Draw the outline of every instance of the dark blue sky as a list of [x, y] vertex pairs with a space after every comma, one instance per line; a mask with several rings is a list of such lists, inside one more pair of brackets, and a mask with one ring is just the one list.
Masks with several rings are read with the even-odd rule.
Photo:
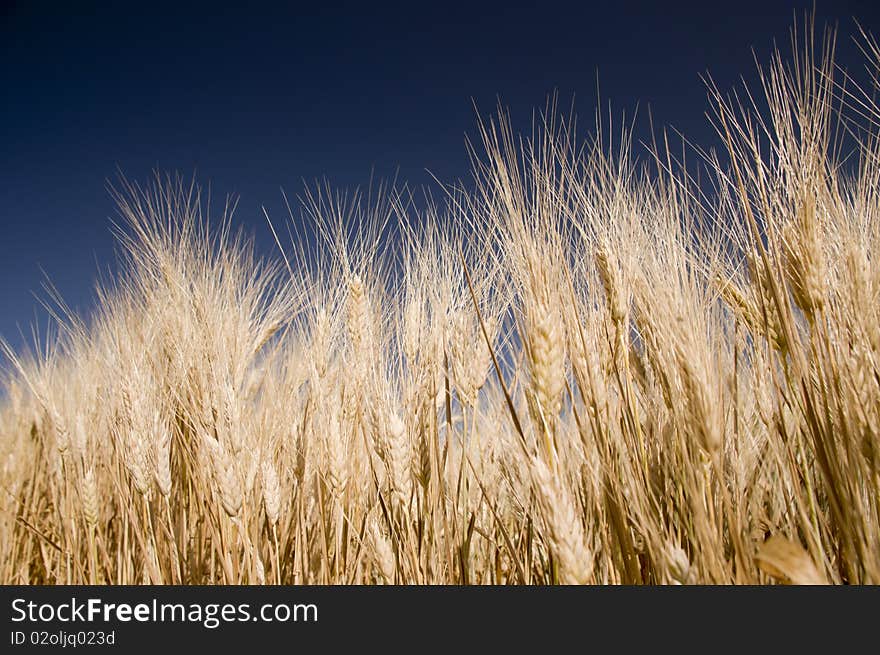
[[[766, 56], [774, 37], [786, 44], [793, 9], [808, 9], [813, 2], [628, 2], [558, 4], [549, 1], [510, 7], [471, 2], [306, 6], [291, 2], [286, 10], [249, 3], [212, 3], [199, 9], [188, 3], [50, 3], [1, 1], [0, 71], [3, 92], [0, 157], [0, 335], [19, 346], [39, 312], [33, 293], [40, 295], [45, 272], [71, 306], [87, 311], [97, 273], [113, 265], [114, 247], [109, 220], [115, 211], [104, 184], [120, 169], [131, 179], [145, 181], [155, 167], [210, 182], [218, 198], [229, 191], [241, 195], [236, 221], [255, 234], [261, 251], [273, 248], [260, 208], [264, 204], [279, 221], [284, 217], [280, 186], [293, 196], [302, 190], [302, 181], [326, 176], [337, 187], [365, 186], [372, 172], [418, 185], [430, 182], [426, 169], [447, 181], [469, 175], [464, 136], [475, 132], [474, 101], [484, 114], [494, 109], [497, 96], [524, 125], [554, 89], [566, 105], [574, 94], [583, 128], [593, 120], [597, 69], [603, 97], [617, 112], [650, 105], [657, 123], [675, 125], [696, 141], [709, 144], [713, 134], [702, 116], [708, 105], [699, 74], [708, 70], [724, 89], [753, 72], [751, 46]], [[841, 61], [850, 68], [862, 65], [850, 37], [854, 32], [853, 16], [877, 35], [880, 23], [874, 2], [818, 2], [819, 21], [838, 22], [843, 30]]]

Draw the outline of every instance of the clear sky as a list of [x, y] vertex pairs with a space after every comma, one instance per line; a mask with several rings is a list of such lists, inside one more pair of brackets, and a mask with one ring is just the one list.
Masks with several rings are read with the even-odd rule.
[[[41, 286], [46, 275], [72, 307], [88, 310], [95, 277], [112, 266], [115, 251], [109, 223], [114, 211], [105, 186], [119, 168], [129, 179], [145, 181], [152, 170], [177, 171], [212, 185], [216, 198], [233, 191], [241, 197], [235, 220], [256, 235], [259, 249], [269, 253], [273, 245], [259, 207], [264, 205], [279, 221], [285, 214], [279, 188], [295, 196], [305, 181], [326, 177], [338, 188], [367, 184], [371, 176], [399, 178], [417, 186], [431, 182], [426, 170], [449, 182], [469, 175], [464, 136], [475, 132], [475, 105], [488, 114], [499, 98], [523, 124], [555, 89], [566, 106], [573, 95], [584, 127], [594, 118], [597, 70], [603, 98], [618, 112], [650, 105], [656, 123], [673, 125], [701, 144], [711, 143], [712, 133], [705, 120], [706, 94], [698, 75], [708, 70], [723, 89], [753, 72], [752, 46], [764, 62], [774, 39], [786, 44], [794, 10], [810, 9], [812, 2], [676, 2], [482, 3], [359, 3], [348, 6], [290, 2], [285, 10], [257, 3], [125, 2], [120, 3], [0, 1], [0, 7], [0, 77], [3, 95], [0, 146], [0, 334], [17, 346], [41, 313], [34, 295], [46, 298]], [[853, 19], [880, 35], [880, 2], [817, 1], [818, 22], [838, 22], [842, 30], [840, 62], [851, 69], [863, 65], [849, 37], [856, 33]]]

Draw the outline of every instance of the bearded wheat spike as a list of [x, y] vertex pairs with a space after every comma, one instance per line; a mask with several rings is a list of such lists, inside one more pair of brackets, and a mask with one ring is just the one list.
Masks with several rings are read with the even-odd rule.
[[73, 441], [76, 453], [80, 456], [84, 456], [87, 451], [88, 435], [85, 417], [83, 412], [77, 412], [77, 413], [74, 423], [74, 436]]
[[128, 432], [128, 448], [124, 455], [124, 462], [137, 491], [147, 498], [150, 496], [150, 479], [147, 467], [148, 462], [145, 451], [146, 447], [142, 439], [142, 434], [132, 427]]
[[[491, 353], [482, 332], [478, 326], [474, 326], [463, 313], [459, 313], [453, 321], [451, 345], [452, 355], [452, 369], [457, 391], [462, 402], [469, 407], [473, 407], [476, 403], [478, 393], [485, 383], [491, 364]], [[492, 340], [495, 329], [494, 320], [488, 319], [486, 323], [487, 333]]]
[[348, 315], [347, 316], [349, 337], [353, 351], [357, 354], [361, 349], [367, 336], [368, 320], [367, 301], [364, 286], [360, 277], [356, 275], [349, 281]]
[[376, 564], [381, 574], [388, 584], [393, 584], [396, 567], [393, 549], [389, 540], [378, 525], [373, 524], [372, 531], [372, 540], [374, 548]]
[[692, 585], [697, 583], [696, 573], [692, 567], [686, 552], [679, 546], [671, 544], [667, 546], [665, 555], [669, 580], [672, 584], [679, 585]]
[[438, 409], [444, 405], [446, 376], [445, 363], [445, 342], [442, 329], [436, 322], [423, 335], [424, 342], [421, 347], [415, 378], [420, 388], [416, 394], [417, 401], [415, 405], [420, 406], [422, 398], [429, 398], [434, 407]]
[[84, 471], [81, 483], [81, 494], [83, 515], [86, 523], [90, 528], [94, 528], [98, 524], [99, 510], [99, 503], [93, 468], [89, 467]]
[[791, 289], [793, 300], [811, 321], [815, 315], [825, 304], [826, 269], [820, 233], [820, 224], [816, 214], [815, 199], [808, 199], [802, 205], [796, 226], [790, 223], [784, 230], [784, 250], [783, 267]]
[[56, 446], [60, 454], [64, 455], [70, 447], [70, 433], [63, 419], [58, 411], [53, 406], [48, 409], [51, 426], [55, 434]]
[[546, 520], [551, 544], [554, 553], [560, 563], [563, 582], [570, 584], [585, 584], [591, 579], [593, 572], [593, 555], [587, 544], [581, 520], [564, 486], [557, 480], [547, 464], [541, 457], [532, 457], [530, 463], [534, 486], [542, 513]]
[[156, 482], [161, 494], [165, 497], [168, 497], [171, 491], [172, 483], [170, 446], [171, 446], [171, 433], [165, 428], [160, 434], [161, 435], [157, 444], [156, 461]]
[[131, 394], [128, 389], [129, 383], [126, 381], [123, 385], [121, 392], [122, 408], [122, 419], [130, 424], [133, 420], [133, 410]]
[[343, 496], [349, 481], [349, 454], [338, 416], [333, 416], [330, 421], [325, 441], [326, 451], [329, 465], [328, 478], [332, 492], [338, 499]]
[[255, 573], [257, 584], [261, 585], [265, 585], [266, 583], [265, 567], [261, 557], [260, 557], [259, 553], [255, 553], [255, 558], [254, 565]]
[[716, 453], [722, 447], [722, 419], [719, 409], [719, 403], [712, 393], [706, 369], [697, 367], [688, 357], [681, 357], [681, 364], [682, 380], [687, 400], [687, 407], [691, 417], [688, 423], [695, 429], [700, 445], [709, 453]]
[[237, 456], [241, 453], [243, 446], [242, 437], [240, 428], [241, 424], [241, 415], [240, 406], [235, 389], [232, 383], [228, 380], [223, 383], [222, 391], [223, 389], [222, 404], [225, 430], [232, 448], [233, 455]]
[[540, 303], [533, 312], [528, 328], [529, 354], [535, 394], [545, 418], [549, 419], [556, 416], [560, 410], [561, 397], [565, 384], [565, 352], [562, 335], [562, 324], [558, 310], [551, 307], [549, 303]]
[[756, 336], [762, 335], [766, 336], [777, 350], [784, 351], [785, 343], [777, 328], [776, 313], [772, 308], [768, 308], [768, 320], [766, 324], [761, 318], [761, 314], [756, 308], [754, 303], [741, 292], [734, 281], [726, 279], [720, 275], [715, 275], [714, 282], [724, 301], [745, 323], [748, 329], [752, 331]]
[[470, 366], [472, 343], [472, 335], [463, 313], [458, 313], [452, 320], [452, 332], [450, 342], [452, 376], [455, 382], [457, 392], [461, 402], [467, 406], [472, 406], [475, 400], [476, 391], [471, 381]]
[[280, 487], [277, 473], [272, 461], [265, 457], [262, 463], [261, 469], [262, 473], [262, 483], [264, 503], [268, 519], [273, 526], [277, 524], [280, 512], [281, 496]]
[[407, 503], [411, 496], [412, 490], [412, 449], [407, 436], [405, 424], [396, 413], [393, 413], [388, 422], [388, 441], [387, 456], [390, 461], [391, 476], [394, 493], [401, 504]]
[[622, 277], [619, 267], [616, 262], [611, 262], [606, 247], [600, 247], [595, 253], [595, 259], [597, 271], [606, 296], [606, 301], [613, 321], [619, 328], [625, 324], [628, 316], [629, 308], [628, 296], [624, 290]]
[[261, 335], [256, 339], [254, 348], [252, 349], [251, 356], [256, 356], [278, 331], [281, 327], [281, 322], [275, 321], [265, 327]]
[[208, 446], [211, 454], [213, 476], [219, 492], [221, 503], [226, 513], [233, 518], [239, 515], [243, 500], [239, 481], [235, 469], [234, 462], [221, 444], [211, 437], [205, 437], [205, 442]]

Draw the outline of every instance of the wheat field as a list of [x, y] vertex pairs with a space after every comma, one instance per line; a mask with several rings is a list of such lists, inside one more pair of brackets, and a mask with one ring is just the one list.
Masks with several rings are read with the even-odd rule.
[[[880, 584], [880, 146], [875, 86], [856, 84], [833, 65], [836, 36], [807, 25], [793, 30], [794, 60], [777, 56], [760, 69], [761, 87], [736, 94], [710, 86], [708, 113], [723, 149], [696, 152], [701, 176], [662, 135], [639, 157], [630, 132], [598, 122], [586, 137], [551, 102], [529, 135], [515, 134], [504, 112], [479, 124], [480, 141], [472, 147], [473, 185], [447, 186], [424, 202], [389, 188], [377, 199], [317, 187], [302, 194], [304, 220], [291, 240], [273, 216], [279, 256], [258, 257], [250, 240], [230, 228], [231, 204], [214, 213], [196, 184], [160, 176], [147, 185], [119, 182], [114, 191], [120, 214], [120, 274], [99, 289], [97, 308], [88, 321], [59, 311], [57, 334], [29, 353], [5, 347], [0, 414], [0, 582], [22, 584], [660, 584]], [[857, 35], [870, 71], [880, 71], [878, 43], [865, 33]]]

